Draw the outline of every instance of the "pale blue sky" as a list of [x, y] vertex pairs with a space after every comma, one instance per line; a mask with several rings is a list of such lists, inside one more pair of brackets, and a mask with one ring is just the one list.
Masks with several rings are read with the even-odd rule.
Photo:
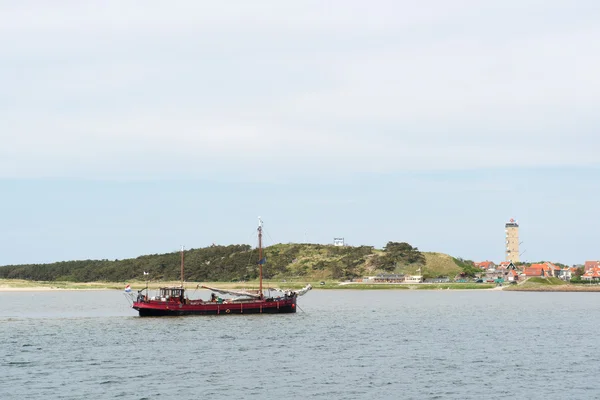
[[352, 245], [366, 244], [381, 247], [389, 240], [406, 241], [422, 249], [478, 260], [503, 258], [504, 224], [512, 216], [520, 221], [525, 259], [577, 263], [600, 258], [599, 238], [600, 146], [598, 106], [600, 99], [600, 4], [595, 1], [520, 0], [488, 1], [463, 0], [395, 1], [215, 2], [193, 1], [41, 1], [0, 2], [0, 265], [91, 258], [123, 258], [219, 243], [251, 243], [257, 216], [262, 215], [272, 242], [328, 242], [341, 235]]

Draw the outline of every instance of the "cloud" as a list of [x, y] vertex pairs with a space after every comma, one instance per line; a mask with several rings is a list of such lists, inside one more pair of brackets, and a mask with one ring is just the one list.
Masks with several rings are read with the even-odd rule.
[[0, 116], [4, 126], [0, 133], [0, 170], [4, 177], [152, 177], [177, 174], [195, 177], [281, 178], [287, 176], [321, 176], [325, 170], [340, 177], [365, 172], [518, 166], [599, 165], [593, 150], [600, 145], [596, 132], [600, 123], [594, 106], [600, 102], [600, 30], [594, 22], [599, 14], [592, 1], [572, 5], [560, 1], [449, 2], [432, 0], [415, 5], [411, 2], [338, 3], [308, 2], [292, 5], [268, 1], [248, 3], [144, 2], [43, 2], [0, 6], [0, 83], [3, 88]]

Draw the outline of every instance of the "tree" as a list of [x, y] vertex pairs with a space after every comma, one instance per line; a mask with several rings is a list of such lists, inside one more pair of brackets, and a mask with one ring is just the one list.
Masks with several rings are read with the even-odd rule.
[[453, 258], [454, 262], [462, 269], [465, 276], [472, 277], [481, 272], [481, 270], [474, 265], [473, 261], [469, 260], [465, 260], [459, 257], [460, 258]]
[[384, 248], [385, 256], [384, 269], [389, 270], [393, 270], [397, 264], [425, 264], [425, 256], [419, 251], [417, 247], [413, 247], [409, 244], [405, 242], [397, 243], [399, 242], [388, 242]]

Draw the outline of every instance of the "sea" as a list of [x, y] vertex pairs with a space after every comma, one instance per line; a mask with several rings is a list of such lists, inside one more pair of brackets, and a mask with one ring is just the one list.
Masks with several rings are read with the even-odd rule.
[[[600, 293], [542, 293], [477, 290], [314, 290], [300, 298], [297, 314], [267, 315], [234, 315], [139, 318], [123, 292], [108, 291], [52, 291], [0, 292], [0, 400], [20, 399], [333, 399], [600, 399]], [[207, 298], [208, 293], [196, 293]]]

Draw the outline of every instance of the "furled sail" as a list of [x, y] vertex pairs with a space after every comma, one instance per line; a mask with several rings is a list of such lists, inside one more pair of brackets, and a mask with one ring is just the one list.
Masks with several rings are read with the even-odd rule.
[[221, 289], [205, 286], [201, 286], [201, 287], [218, 293], [230, 295], [248, 297], [256, 299], [260, 299], [260, 295], [256, 293], [252, 293], [244, 291], [240, 291]]
[[310, 290], [312, 289], [312, 287], [309, 283], [308, 285], [296, 292], [298, 296], [301, 296], [305, 294]]
[[269, 288], [269, 290], [281, 292], [289, 296], [290, 296], [294, 293], [298, 294], [297, 295], [297, 296], [301, 296], [305, 294], [310, 290], [312, 289], [312, 285], [308, 284], [305, 287], [297, 291], [293, 291], [288, 289], [286, 290], [278, 288]]

